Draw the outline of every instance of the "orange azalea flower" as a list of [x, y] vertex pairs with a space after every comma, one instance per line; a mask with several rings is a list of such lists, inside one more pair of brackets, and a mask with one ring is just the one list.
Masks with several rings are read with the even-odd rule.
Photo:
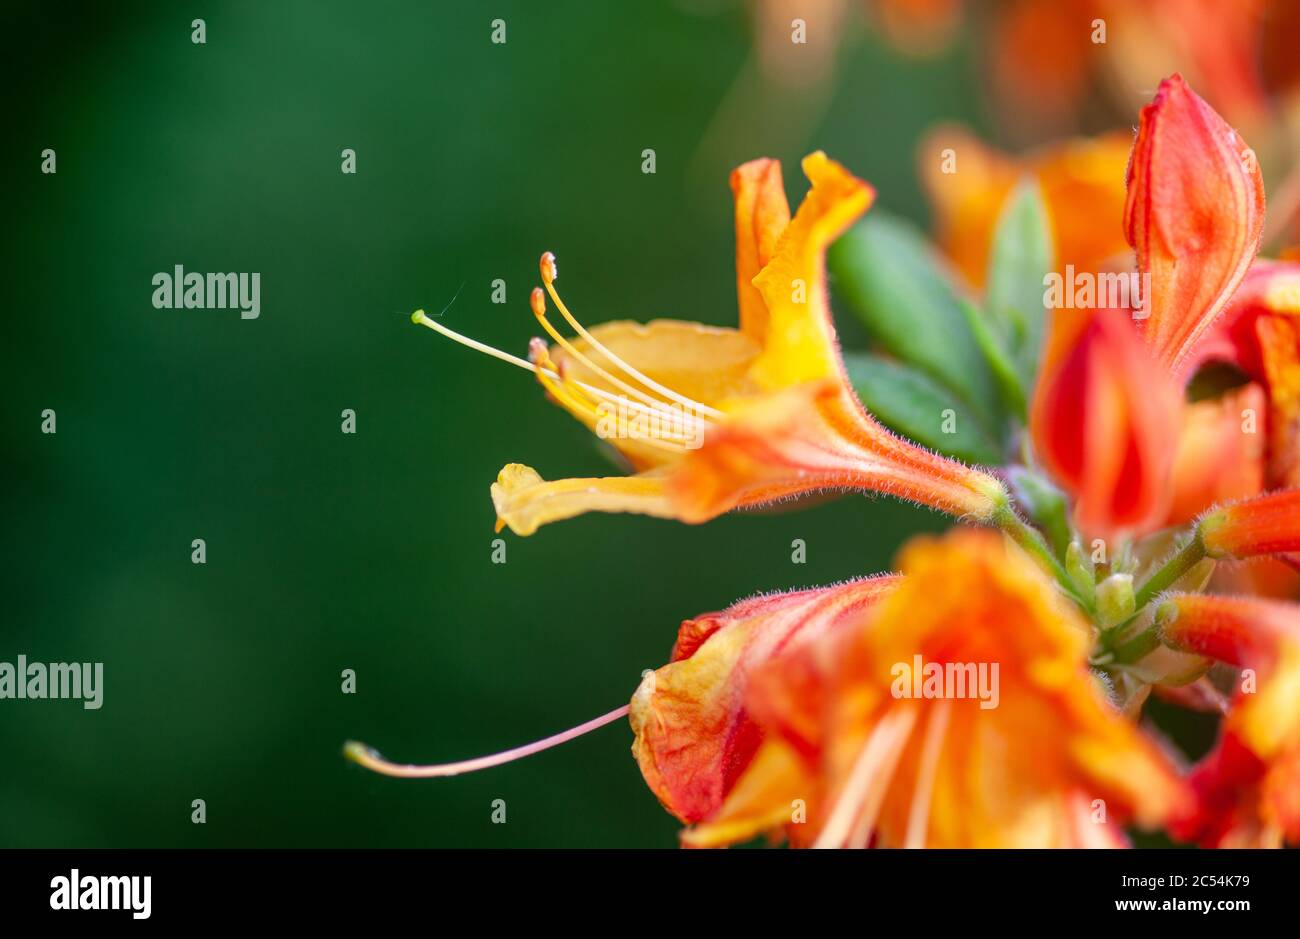
[[1167, 644], [1251, 670], [1243, 674], [1216, 750], [1197, 767], [1190, 780], [1200, 802], [1196, 813], [1181, 820], [1175, 828], [1181, 837], [1211, 846], [1280, 846], [1284, 840], [1300, 842], [1300, 606], [1251, 598], [1172, 595], [1160, 607], [1161, 630]]
[[[1041, 131], [1043, 126], [1060, 128], [1076, 116], [1087, 89], [1103, 72], [1119, 101], [1154, 85], [1176, 63], [1187, 66], [1201, 85], [1213, 89], [1215, 103], [1238, 122], [1253, 128], [1268, 111], [1267, 90], [1262, 83], [1260, 64], [1268, 31], [1264, 27], [1265, 0], [1237, 0], [1229, 12], [1213, 0], [1068, 0], [1047, 4], [1029, 0], [1005, 0], [997, 4], [988, 52], [995, 90], [1005, 103], [1005, 117], [1015, 126]], [[1096, 41], [1099, 24], [1104, 30], [1105, 42]]]
[[[1297, 83], [1297, 67], [1290, 57], [1297, 26], [1297, 11], [1291, 0], [1235, 0], [1229, 7], [1216, 0], [1055, 0], [999, 0], [978, 4], [947, 0], [874, 0], [862, 4], [887, 43], [908, 54], [930, 54], [948, 47], [965, 17], [965, 33], [977, 36], [976, 57], [982, 75], [987, 76], [999, 117], [1016, 133], [1037, 137], [1066, 130], [1078, 123], [1085, 102], [1092, 98], [1089, 114], [1095, 117], [1097, 93], [1126, 104], [1179, 64], [1212, 93], [1215, 104], [1239, 126], [1266, 131], [1273, 94], [1286, 99]], [[783, 84], [802, 84], [829, 77], [850, 0], [756, 0], [756, 47], [764, 73]], [[799, 54], [802, 46], [790, 43], [790, 21], [795, 15], [806, 19], [811, 54]]]
[[1161, 27], [1150, 31], [1152, 41], [1174, 37], [1204, 85], [1214, 89], [1216, 104], [1242, 126], [1253, 129], [1264, 120], [1268, 107], [1268, 90], [1261, 79], [1265, 39], [1277, 26], [1275, 17], [1266, 17], [1266, 12], [1276, 12], [1279, 5], [1268, 0], [1238, 0], [1230, 16], [1215, 15], [1222, 11], [1209, 0], [1160, 0], [1154, 5], [1163, 15], [1158, 17]]
[[[1132, 136], [1124, 131], [1052, 146], [1020, 159], [995, 151], [960, 127], [946, 126], [930, 131], [917, 149], [922, 182], [934, 210], [938, 242], [973, 288], [984, 286], [994, 229], [1005, 199], [1020, 178], [1029, 176], [1040, 185], [1049, 220], [1059, 266], [1072, 265], [1079, 271], [1105, 270], [1128, 249], [1120, 225], [1093, 225], [1095, 218], [1120, 218], [1125, 201], [1124, 176], [1132, 146]], [[941, 154], [950, 149], [956, 157], [956, 172], [945, 172]]]
[[792, 220], [786, 207], [779, 165], [767, 159], [745, 164], [734, 173], [740, 329], [721, 329], [678, 321], [614, 322], [588, 330], [570, 313], [555, 288], [557, 273], [553, 255], [542, 256], [541, 273], [546, 292], [577, 337], [569, 340], [549, 321], [541, 289], [533, 291], [532, 311], [556, 345], [533, 341], [529, 364], [469, 340], [418, 311], [414, 320], [458, 341], [532, 370], [556, 402], [617, 448], [641, 471], [636, 476], [545, 481], [530, 466], [506, 465], [491, 490], [500, 524], [526, 536], [542, 525], [591, 511], [634, 512], [700, 523], [730, 510], [824, 489], [861, 490], [888, 493], [958, 515], [988, 518], [1005, 502], [1005, 490], [993, 477], [932, 453], [891, 433], [865, 412], [844, 375], [830, 313], [824, 269], [825, 248], [871, 204], [873, 190], [818, 152], [803, 162], [813, 187]]
[[683, 622], [668, 664], [646, 676], [632, 701], [630, 716], [635, 738], [633, 750], [646, 781], [668, 810], [688, 825], [705, 818], [717, 810], [741, 773], [745, 772], [761, 740], [761, 732], [745, 707], [745, 691], [750, 672], [775, 656], [822, 638], [863, 618], [874, 604], [897, 585], [897, 577], [879, 576], [830, 587], [759, 597], [739, 602], [721, 613], [708, 614]]
[[953, 37], [960, 22], [960, 0], [874, 0], [871, 6], [875, 22], [891, 44], [908, 54], [928, 54], [938, 51]]
[[[1151, 0], [1138, 4], [1120, 0], [1107, 0], [1103, 13], [1110, 24], [1107, 63], [1124, 90], [1148, 89], [1176, 64], [1190, 74], [1198, 85], [1210, 90], [1214, 106], [1237, 126], [1254, 134], [1279, 130], [1279, 144], [1285, 146], [1285, 108], [1292, 106], [1297, 74], [1291, 51], [1294, 47], [1297, 9], [1291, 0], [1238, 0], [1227, 7], [1212, 0]], [[1278, 98], [1276, 110], [1270, 98]]]
[[1056, 128], [1068, 126], [1087, 87], [1097, 46], [1091, 41], [1091, 23], [1100, 10], [1096, 0], [1060, 0], [1047, 4], [1026, 0], [1005, 0], [996, 7], [985, 58], [993, 89], [1004, 104], [1005, 117], [1015, 125]]
[[[827, 846], [1048, 847], [1123, 843], [1119, 827], [1130, 819], [1149, 828], [1185, 809], [1186, 794], [1169, 764], [1112, 705], [1088, 669], [1089, 627], [1031, 561], [988, 532], [958, 531], [941, 540], [918, 539], [901, 556], [902, 581], [867, 611], [818, 641], [803, 644], [750, 675], [745, 706], [766, 731], [764, 742], [717, 811], [683, 836], [687, 845], [707, 846], [739, 841], [773, 828], [784, 828], [795, 843]], [[914, 693], [921, 676], [911, 671], [918, 660], [937, 667], [925, 677], [965, 675], [967, 695]], [[975, 695], [976, 674], [993, 675], [994, 695]]]

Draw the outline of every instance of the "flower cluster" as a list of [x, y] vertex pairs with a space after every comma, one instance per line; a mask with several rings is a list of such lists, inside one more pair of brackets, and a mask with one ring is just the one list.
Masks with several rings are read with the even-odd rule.
[[[375, 770], [410, 776], [450, 775], [524, 755], [629, 714], [635, 757], [652, 792], [684, 825], [683, 844], [716, 847], [768, 834], [805, 846], [1104, 846], [1125, 844], [1130, 826], [1208, 845], [1300, 843], [1300, 606], [1284, 601], [1300, 540], [1300, 264], [1259, 259], [1265, 192], [1252, 150], [1176, 75], [1144, 107], [1132, 151], [1111, 141], [1073, 145], [1036, 166], [1061, 261], [1099, 266], [1120, 231], [1148, 288], [1140, 306], [1018, 311], [1013, 330], [973, 322], [1000, 383], [1009, 429], [1003, 459], [978, 467], [911, 442], [865, 408], [836, 342], [826, 274], [827, 249], [872, 206], [873, 189], [820, 152], [802, 162], [812, 188], [792, 216], [777, 162], [756, 159], [733, 172], [739, 326], [731, 330], [669, 320], [584, 327], [559, 297], [555, 257], [544, 254], [530, 306], [551, 341], [533, 340], [527, 361], [486, 347], [417, 312], [417, 323], [533, 372], [552, 400], [621, 451], [632, 475], [548, 481], [524, 464], [506, 465], [490, 489], [499, 522], [521, 536], [584, 512], [635, 512], [699, 524], [728, 511], [826, 490], [884, 493], [943, 511], [963, 524], [943, 537], [916, 539], [901, 551], [896, 572], [810, 590], [756, 597], [682, 623], [668, 663], [646, 675], [628, 707], [538, 744], [464, 764], [402, 768], [355, 744], [348, 755]], [[975, 172], [956, 177], [938, 214], [960, 269], [976, 271], [1008, 185]], [[1180, 706], [1223, 713], [1219, 743], [1192, 766], [1139, 721], [1150, 694]], [[660, 432], [605, 435], [601, 420], [613, 404]], [[1229, 365], [1238, 381], [1205, 391], [1207, 364]]]

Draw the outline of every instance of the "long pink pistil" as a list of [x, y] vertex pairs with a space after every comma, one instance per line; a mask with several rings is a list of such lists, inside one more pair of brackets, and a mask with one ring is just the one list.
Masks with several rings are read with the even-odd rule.
[[452, 776], [484, 769], [512, 762], [559, 745], [588, 733], [627, 715], [629, 704], [574, 727], [534, 742], [486, 756], [452, 763], [427, 765], [397, 764], [384, 759], [378, 752], [362, 743], [350, 741], [344, 745], [344, 753], [347, 758], [377, 773], [400, 778], [432, 778]]

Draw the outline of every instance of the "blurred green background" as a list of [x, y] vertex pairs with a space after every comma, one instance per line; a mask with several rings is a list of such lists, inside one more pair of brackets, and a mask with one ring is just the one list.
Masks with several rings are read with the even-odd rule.
[[[925, 221], [912, 155], [919, 132], [940, 118], [983, 125], [964, 45], [926, 62], [897, 57], [850, 22], [831, 93], [775, 93], [718, 137], [716, 115], [752, 52], [749, 13], [743, 3], [277, 3], [11, 4], [3, 16], [9, 135], [3, 153], [9, 219], [4, 256], [10, 307], [3, 326], [4, 592], [0, 660], [103, 661], [104, 708], [88, 712], [72, 701], [0, 701], [0, 846], [673, 846], [677, 827], [639, 779], [625, 722], [521, 763], [455, 780], [408, 782], [376, 777], [342, 760], [341, 743], [356, 737], [398, 760], [439, 761], [478, 755], [548, 735], [626, 702], [644, 669], [664, 663], [680, 620], [755, 592], [817, 584], [886, 568], [907, 533], [944, 527], [941, 518], [885, 500], [849, 498], [786, 514], [730, 516], [701, 528], [630, 516], [587, 516], [508, 543], [508, 564], [492, 565], [489, 485], [504, 462], [525, 461], [549, 478], [609, 472], [593, 438], [545, 399], [530, 377], [410, 325], [412, 308], [439, 309], [464, 285], [444, 323], [520, 355], [536, 327], [526, 307], [542, 250], [557, 252], [566, 300], [584, 321], [669, 316], [728, 325], [736, 319], [728, 170], [754, 155], [781, 157], [793, 203], [805, 190], [797, 159], [821, 147], [878, 187], [880, 205]], [[151, 277], [178, 264], [192, 271], [260, 271], [263, 313], [153, 309]], [[191, 564], [191, 539], [207, 540], [207, 565]], [[57, 150], [57, 175], [40, 174], [40, 152]], [[341, 149], [357, 151], [357, 175], [340, 173]], [[491, 19], [507, 20], [507, 44], [490, 43]], [[356, 409], [356, 436], [340, 433], [341, 409]], [[492, 825], [490, 802], [506, 799], [509, 823]], [[507, 281], [508, 304], [490, 303], [492, 279]], [[207, 44], [191, 43], [192, 18], [206, 18]], [[357, 694], [340, 693], [342, 669], [356, 669]], [[44, 408], [57, 411], [57, 435], [39, 432]], [[641, 151], [657, 150], [657, 174], [641, 174]], [[792, 539], [807, 541], [807, 564], [791, 564]], [[191, 824], [191, 800], [206, 800], [207, 824]], [[846, 345], [862, 335], [842, 322]]]

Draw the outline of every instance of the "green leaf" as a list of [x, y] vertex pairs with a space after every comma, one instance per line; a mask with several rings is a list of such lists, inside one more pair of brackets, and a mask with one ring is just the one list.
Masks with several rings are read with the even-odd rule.
[[848, 377], [867, 410], [890, 429], [941, 453], [975, 463], [994, 465], [1001, 462], [1000, 448], [974, 417], [968, 406], [958, 399], [953, 392], [915, 368], [868, 353], [849, 353], [844, 356]]
[[1003, 416], [992, 371], [966, 322], [953, 287], [933, 257], [929, 245], [914, 225], [875, 209], [870, 215], [843, 235], [827, 253], [837, 295], [867, 327], [875, 343], [894, 358], [917, 369], [950, 390], [975, 416], [987, 434], [1001, 426]]
[[1027, 420], [1027, 406], [1026, 395], [1021, 374], [1011, 354], [1006, 348], [1004, 342], [990, 326], [986, 314], [971, 303], [962, 301], [961, 308], [971, 331], [991, 368], [1004, 404], [1008, 410], [1023, 422]]
[[993, 237], [988, 269], [985, 311], [1007, 338], [1027, 387], [1032, 387], [1042, 347], [1045, 317], [1044, 302], [1044, 278], [1052, 269], [1055, 253], [1046, 209], [1038, 185], [1032, 179], [1019, 183], [1005, 201]]

